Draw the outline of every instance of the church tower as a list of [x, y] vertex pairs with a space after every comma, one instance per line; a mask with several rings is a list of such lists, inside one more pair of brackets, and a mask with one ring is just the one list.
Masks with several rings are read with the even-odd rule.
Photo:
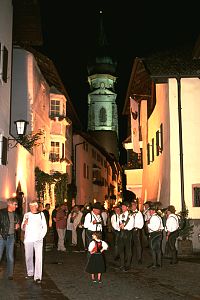
[[88, 65], [88, 81], [90, 88], [90, 92], [88, 95], [88, 131], [102, 147], [104, 147], [106, 151], [113, 154], [117, 159], [119, 158], [118, 135], [118, 113], [117, 109], [116, 100], [117, 94], [115, 93], [116, 75], [115, 77], [116, 67], [116, 62], [114, 62], [110, 54], [109, 47], [105, 34], [103, 24], [103, 16], [100, 10], [100, 28], [98, 36], [97, 47], [96, 52], [93, 58]]

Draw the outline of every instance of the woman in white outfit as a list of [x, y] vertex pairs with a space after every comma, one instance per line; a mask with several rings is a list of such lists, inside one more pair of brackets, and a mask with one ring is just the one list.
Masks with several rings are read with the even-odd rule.
[[30, 212], [25, 213], [23, 219], [21, 227], [25, 232], [24, 239], [25, 257], [27, 273], [26, 279], [33, 279], [37, 283], [41, 283], [42, 277], [43, 255], [43, 239], [47, 232], [47, 226], [45, 217], [43, 212], [38, 212], [38, 202], [34, 200], [29, 203]]

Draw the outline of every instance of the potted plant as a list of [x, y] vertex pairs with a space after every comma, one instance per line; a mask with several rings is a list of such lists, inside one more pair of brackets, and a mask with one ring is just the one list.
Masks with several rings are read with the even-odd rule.
[[188, 217], [188, 209], [184, 210], [186, 211], [182, 211], [178, 213], [179, 221], [179, 229], [178, 248], [178, 254], [183, 255], [187, 255], [192, 254], [193, 250], [193, 247], [191, 238], [193, 233], [193, 229], [194, 225], [191, 223], [191, 219], [189, 218]]

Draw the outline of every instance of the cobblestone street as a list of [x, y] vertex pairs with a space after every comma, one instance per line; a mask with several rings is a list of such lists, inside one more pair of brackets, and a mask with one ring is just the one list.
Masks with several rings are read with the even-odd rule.
[[126, 272], [119, 271], [118, 264], [113, 260], [111, 248], [106, 254], [107, 270], [103, 275], [102, 284], [92, 283], [90, 277], [84, 270], [87, 259], [86, 253], [79, 253], [73, 252], [73, 248], [68, 248], [67, 252], [63, 253], [53, 249], [45, 253], [44, 274], [42, 284], [38, 285], [31, 281], [26, 281], [24, 277], [26, 275], [25, 268], [23, 250], [23, 245], [17, 248], [14, 281], [9, 281], [4, 277], [5, 261], [2, 262], [0, 269], [0, 300], [14, 300], [21, 299], [25, 300], [40, 299], [56, 299], [60, 300], [64, 299], [75, 300], [98, 300], [102, 299], [115, 300], [142, 299], [147, 300], [190, 299], [200, 299], [200, 287], [199, 283], [200, 273], [200, 260], [199, 256], [186, 258], [182, 257], [177, 265], [170, 265], [169, 259], [163, 259], [163, 268], [154, 270], [147, 268], [151, 260], [149, 249], [145, 249], [143, 255], [143, 264], [139, 265], [132, 263], [132, 267], [130, 271]]

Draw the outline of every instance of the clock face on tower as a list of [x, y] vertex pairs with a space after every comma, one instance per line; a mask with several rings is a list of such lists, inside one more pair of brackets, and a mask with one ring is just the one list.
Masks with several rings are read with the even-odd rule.
[[105, 83], [103, 82], [101, 82], [100, 85], [101, 88], [105, 88]]

